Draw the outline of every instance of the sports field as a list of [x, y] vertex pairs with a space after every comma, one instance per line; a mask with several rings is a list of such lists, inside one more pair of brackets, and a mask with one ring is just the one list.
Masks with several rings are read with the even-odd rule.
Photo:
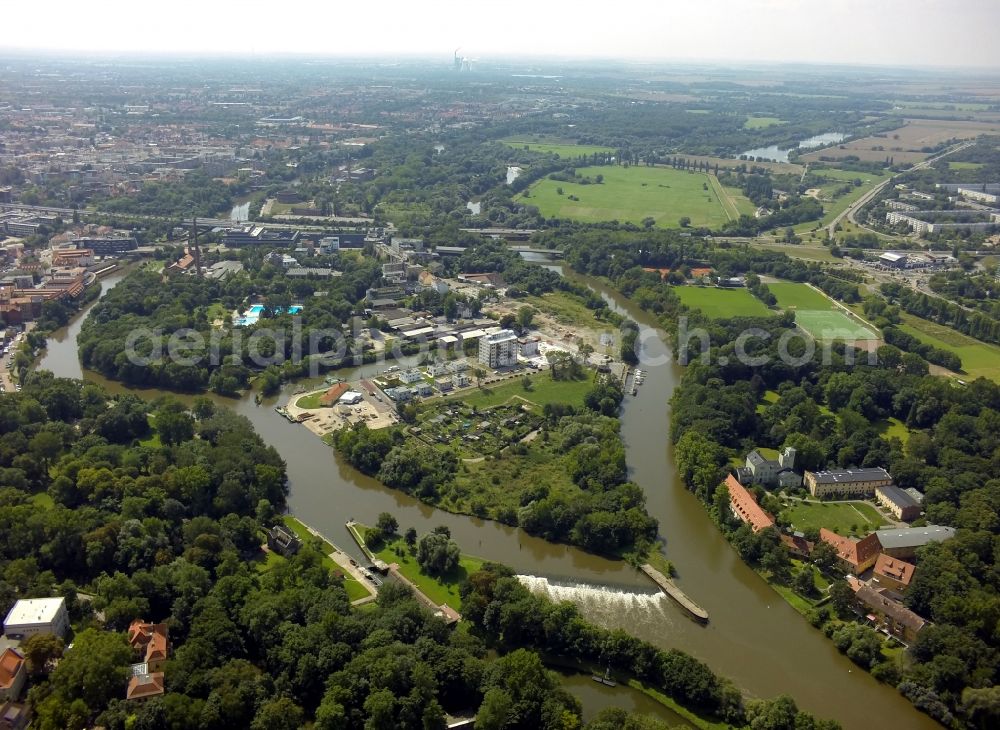
[[764, 303], [752, 295], [747, 289], [739, 288], [728, 289], [712, 287], [682, 286], [673, 288], [684, 305], [699, 310], [712, 319], [724, 319], [739, 316], [768, 316], [770, 312]]
[[782, 282], [767, 285], [775, 296], [781, 309], [795, 311], [796, 323], [818, 341], [850, 340], [878, 340], [877, 334], [857, 320], [849, 316], [830, 299], [817, 290], [804, 283]]
[[[536, 182], [529, 190], [529, 196], [518, 196], [518, 201], [537, 206], [543, 216], [591, 222], [615, 220], [640, 224], [648, 217], [653, 218], [657, 227], [678, 227], [680, 217], [689, 217], [691, 226], [715, 228], [730, 220], [741, 207], [740, 195], [716, 188], [709, 175], [663, 167], [638, 167], [601, 166], [577, 168], [579, 176], [595, 179], [598, 174], [604, 176], [601, 184], [579, 184], [546, 179]], [[719, 200], [722, 194], [725, 202]]]
[[597, 153], [609, 153], [614, 152], [613, 148], [602, 146], [577, 144], [570, 142], [561, 142], [541, 140], [536, 140], [526, 137], [518, 137], [501, 140], [504, 144], [521, 149], [526, 148], [531, 151], [542, 153], [553, 153], [560, 157], [571, 159], [586, 155], [587, 156]]
[[958, 332], [951, 328], [911, 315], [903, 313], [899, 329], [918, 338], [921, 342], [956, 353], [961, 359], [963, 369], [972, 379], [982, 376], [1000, 383], [1000, 347], [982, 342]]

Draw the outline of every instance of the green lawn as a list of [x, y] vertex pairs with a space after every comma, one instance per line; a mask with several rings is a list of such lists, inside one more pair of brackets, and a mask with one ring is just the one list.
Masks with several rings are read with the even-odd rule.
[[953, 329], [915, 316], [903, 313], [900, 329], [927, 344], [953, 352], [961, 358], [964, 372], [973, 378], [982, 376], [1000, 383], [1000, 347], [973, 339]]
[[229, 312], [221, 302], [215, 302], [208, 307], [206, 311], [207, 318], [210, 323], [218, 319], [224, 320], [229, 313]]
[[983, 163], [965, 162], [948, 162], [949, 169], [958, 170], [976, 170], [981, 168], [985, 165]]
[[594, 386], [590, 377], [579, 380], [553, 380], [550, 373], [546, 371], [531, 376], [532, 387], [530, 391], [523, 388], [522, 377], [518, 376], [506, 382], [488, 385], [461, 393], [453, 397], [469, 405], [482, 409], [502, 404], [515, 397], [529, 401], [540, 406], [550, 403], [566, 403], [582, 407], [584, 395]]
[[839, 260], [830, 253], [829, 248], [819, 245], [808, 245], [802, 244], [794, 245], [772, 244], [754, 244], [758, 247], [762, 249], [783, 253], [790, 257], [808, 261], [834, 262]]
[[679, 286], [673, 288], [684, 305], [701, 311], [707, 316], [714, 319], [722, 319], [740, 316], [767, 316], [771, 313], [765, 304], [755, 297], [746, 288], [726, 288], [687, 286]]
[[895, 417], [890, 417], [889, 419], [879, 422], [878, 426], [880, 434], [885, 438], [899, 438], [901, 442], [905, 445], [909, 439], [910, 431], [905, 424]]
[[326, 392], [328, 388], [326, 388], [301, 396], [296, 400], [295, 405], [300, 408], [309, 409], [317, 409], [323, 407], [319, 400]]
[[797, 324], [819, 341], [845, 340], [867, 340], [878, 339], [877, 334], [857, 320], [848, 315], [821, 292], [803, 283], [780, 282], [767, 285], [775, 296], [781, 308], [795, 311]]
[[[461, 555], [458, 567], [445, 576], [435, 577], [425, 574], [417, 563], [415, 555], [411, 553], [409, 548], [401, 538], [399, 536], [373, 553], [388, 564], [394, 563], [398, 564], [400, 573], [419, 587], [422, 592], [438, 605], [445, 603], [461, 612], [461, 598], [459, 594], [459, 586], [470, 574], [478, 571], [482, 566], [483, 560], [465, 554]], [[359, 529], [363, 531], [372, 529], [359, 525]]]
[[887, 524], [870, 504], [855, 501], [847, 503], [811, 502], [796, 502], [782, 511], [781, 516], [789, 521], [795, 530], [802, 531], [824, 527], [845, 536], [850, 535], [863, 536], [883, 525]]
[[[690, 217], [692, 226], [717, 228], [731, 218], [707, 174], [662, 167], [639, 167], [602, 166], [578, 168], [577, 174], [593, 179], [598, 175], [603, 175], [603, 183], [586, 185], [546, 179], [536, 182], [530, 189], [530, 196], [519, 195], [517, 201], [538, 207], [543, 216], [591, 222], [615, 220], [640, 224], [646, 217], [652, 217], [658, 227], [678, 227], [680, 217]], [[570, 195], [579, 199], [570, 201]], [[564, 195], [557, 194], [560, 188]]]
[[824, 169], [816, 172], [822, 175], [844, 181], [860, 178], [862, 182], [861, 186], [855, 188], [849, 193], [831, 202], [823, 202], [824, 216], [818, 221], [812, 221], [799, 224], [793, 227], [799, 234], [810, 231], [818, 226], [827, 226], [841, 213], [845, 210], [855, 201], [886, 179], [886, 174], [865, 172], [861, 173], [836, 169]]
[[530, 151], [542, 153], [552, 153], [563, 158], [576, 158], [582, 156], [588, 156], [598, 153], [613, 153], [615, 149], [608, 147], [595, 145], [577, 144], [570, 142], [562, 142], [546, 140], [543, 138], [536, 140], [529, 137], [516, 137], [500, 140], [505, 144], [520, 149], [526, 148]]
[[[322, 564], [330, 570], [343, 574], [343, 569], [328, 555], [335, 550], [331, 544], [312, 535], [299, 520], [286, 514], [283, 518], [284, 524], [290, 529], [302, 540], [305, 545], [312, 545], [319, 540], [322, 553]], [[344, 574], [343, 578], [344, 586], [350, 600], [353, 601], [371, 595], [371, 591], [352, 577]]]
[[566, 292], [557, 291], [537, 296], [527, 296], [520, 301], [556, 318], [560, 324], [573, 328], [598, 328], [609, 331], [613, 329], [606, 323], [599, 322], [595, 317], [595, 312], [587, 307], [580, 298]]
[[747, 118], [746, 122], [744, 124], [744, 129], [762, 129], [778, 125], [785, 124], [786, 122], [777, 117], [767, 116], [752, 116]]

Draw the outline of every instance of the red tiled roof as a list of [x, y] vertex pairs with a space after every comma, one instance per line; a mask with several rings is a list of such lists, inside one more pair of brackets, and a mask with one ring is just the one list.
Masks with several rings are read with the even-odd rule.
[[731, 474], [726, 478], [726, 485], [729, 491], [730, 503], [733, 510], [743, 521], [749, 523], [754, 532], [775, 526], [773, 517], [760, 507], [751, 493]]
[[887, 577], [905, 586], [908, 586], [913, 576], [915, 566], [909, 563], [882, 553], [878, 556], [874, 568], [874, 575]]
[[326, 406], [333, 405], [343, 394], [349, 390], [349, 383], [337, 383], [327, 390], [320, 398], [320, 403]]
[[166, 659], [168, 647], [168, 627], [166, 623], [152, 624], [136, 619], [130, 625], [128, 630], [129, 642], [133, 649], [138, 652], [144, 652], [145, 661], [149, 662], [161, 659]]
[[15, 680], [24, 662], [24, 658], [22, 654], [13, 648], [7, 648], [0, 656], [0, 689], [8, 689], [13, 686]]
[[164, 676], [162, 672], [156, 672], [145, 675], [133, 676], [130, 680], [127, 689], [126, 698], [130, 700], [135, 699], [140, 699], [160, 695], [164, 693]]
[[843, 537], [825, 528], [820, 528], [820, 539], [834, 547], [837, 552], [839, 558], [856, 568], [881, 552], [881, 545], [875, 532], [860, 540]]

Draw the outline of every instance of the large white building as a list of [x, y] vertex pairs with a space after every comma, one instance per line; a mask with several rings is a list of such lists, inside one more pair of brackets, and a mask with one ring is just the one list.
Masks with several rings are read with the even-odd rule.
[[519, 348], [517, 337], [512, 330], [501, 330], [500, 331], [480, 338], [479, 345], [479, 361], [491, 368], [497, 368], [516, 365]]
[[4, 631], [9, 637], [23, 639], [36, 634], [48, 633], [64, 638], [69, 630], [69, 622], [65, 598], [52, 598], [23, 599], [16, 602], [4, 621]]

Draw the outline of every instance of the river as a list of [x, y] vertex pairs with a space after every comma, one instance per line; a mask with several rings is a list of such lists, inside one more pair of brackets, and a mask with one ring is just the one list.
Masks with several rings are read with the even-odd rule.
[[[647, 375], [637, 397], [626, 396], [621, 419], [631, 478], [646, 491], [648, 511], [659, 520], [667, 555], [677, 568], [679, 585], [712, 616], [707, 627], [693, 622], [666, 596], [655, 593], [649, 580], [629, 566], [529, 536], [517, 529], [471, 517], [446, 513], [384, 486], [341, 462], [330, 448], [272, 410], [300, 385], [285, 387], [281, 394], [256, 406], [252, 397], [212, 399], [248, 417], [262, 437], [276, 448], [288, 464], [290, 509], [347, 550], [355, 547], [343, 523], [350, 517], [369, 523], [382, 511], [394, 513], [403, 529], [412, 526], [420, 533], [444, 523], [464, 551], [511, 566], [532, 588], [578, 604], [586, 617], [608, 627], [619, 627], [662, 647], [678, 647], [700, 658], [753, 696], [770, 697], [787, 692], [807, 711], [840, 721], [845, 728], [898, 727], [930, 730], [941, 726], [915, 709], [891, 687], [881, 685], [845, 657], [744, 564], [715, 527], [701, 503], [680, 484], [669, 445], [667, 400], [679, 381], [681, 368], [671, 362], [653, 318], [596, 280], [549, 263], [551, 267], [599, 292], [615, 309], [639, 322], [645, 358], [663, 360], [661, 365], [644, 365]], [[54, 334], [38, 366], [59, 375], [98, 382], [114, 393], [125, 388], [79, 366], [75, 344], [86, 310], [65, 328]], [[603, 689], [576, 681], [572, 690], [591, 707], [602, 701]], [[374, 373], [383, 366], [375, 364], [336, 373], [347, 380]], [[121, 271], [100, 282], [106, 292], [125, 276]], [[161, 391], [139, 389], [136, 393], [151, 398]], [[622, 696], [623, 707], [635, 701]]]
[[[775, 145], [764, 147], [756, 148], [742, 152], [740, 157], [755, 158], [762, 161], [789, 162], [789, 148], [782, 149]], [[801, 141], [791, 148], [808, 149], [841, 142], [847, 137], [844, 133], [828, 132], [811, 137]]]

